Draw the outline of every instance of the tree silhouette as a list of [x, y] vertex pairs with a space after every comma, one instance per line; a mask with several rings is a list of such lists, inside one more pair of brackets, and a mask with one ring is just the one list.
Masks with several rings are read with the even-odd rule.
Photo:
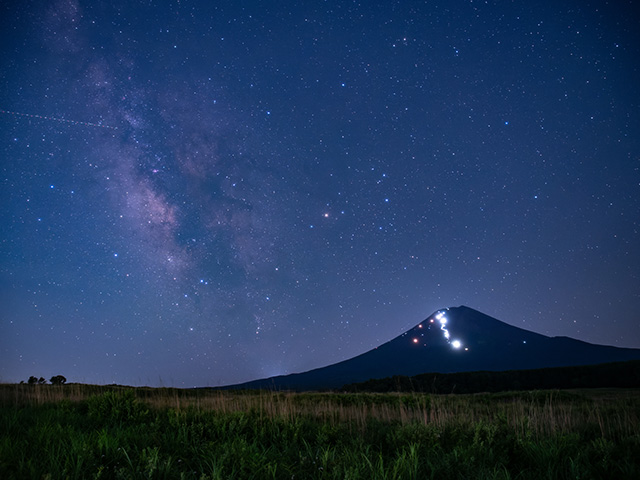
[[38, 380], [38, 384], [42, 385], [45, 384], [46, 384], [46, 379], [44, 377], [40, 377]]
[[39, 382], [38, 381], [37, 377], [33, 376], [30, 376], [28, 380], [28, 384], [30, 385], [34, 385]]
[[53, 385], [63, 385], [65, 382], [66, 384], [66, 378], [63, 376], [61, 375], [51, 376], [50, 383]]

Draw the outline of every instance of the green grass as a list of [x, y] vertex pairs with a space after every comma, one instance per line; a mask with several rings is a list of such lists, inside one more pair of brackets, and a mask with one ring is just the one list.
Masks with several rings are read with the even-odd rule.
[[555, 479], [640, 478], [640, 396], [637, 391], [575, 392], [556, 391], [447, 396], [412, 394], [373, 394], [230, 392], [67, 385], [63, 387], [0, 385], [0, 479], [252, 479]]

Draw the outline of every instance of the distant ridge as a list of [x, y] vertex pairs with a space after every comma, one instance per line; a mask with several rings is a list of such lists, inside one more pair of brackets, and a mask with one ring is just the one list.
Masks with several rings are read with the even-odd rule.
[[640, 360], [640, 349], [622, 348], [592, 344], [567, 337], [550, 337], [512, 326], [466, 306], [461, 306], [438, 310], [413, 328], [376, 348], [345, 361], [301, 373], [272, 377], [224, 387], [228, 389], [266, 389], [302, 391], [338, 389], [345, 385], [394, 376], [413, 376], [429, 372], [446, 373], [480, 371], [528, 370], [555, 367], [587, 365], [634, 360]]
[[343, 386], [342, 390], [348, 392], [416, 392], [438, 394], [458, 393], [462, 394], [527, 390], [573, 389], [598, 388], [640, 388], [640, 360], [629, 360], [631, 361], [576, 366], [545, 368], [531, 370], [481, 371], [446, 373], [424, 373], [412, 377], [402, 376], [387, 377]]

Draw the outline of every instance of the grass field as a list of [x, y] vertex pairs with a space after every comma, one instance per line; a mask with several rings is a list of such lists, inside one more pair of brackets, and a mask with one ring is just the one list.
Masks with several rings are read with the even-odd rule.
[[0, 479], [146, 479], [150, 478], [203, 479], [472, 479], [558, 479], [640, 479], [640, 391], [632, 390], [541, 391], [462, 395], [233, 392], [70, 385], [59, 386], [45, 385], [0, 385]]

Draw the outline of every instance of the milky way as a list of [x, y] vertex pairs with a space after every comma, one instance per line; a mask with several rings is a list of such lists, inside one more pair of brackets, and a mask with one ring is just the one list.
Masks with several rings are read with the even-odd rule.
[[438, 309], [465, 304], [519, 327], [549, 335], [566, 335], [596, 343], [640, 347], [640, 120], [640, 38], [634, 5], [531, 3], [520, 5], [436, 2], [305, 2], [305, 6], [250, 2], [183, 2], [153, 3], [60, 1], [3, 6], [0, 114], [2, 185], [0, 293], [0, 380], [11, 381], [62, 374], [70, 381], [181, 386], [226, 384], [313, 368], [355, 356], [415, 326]]

